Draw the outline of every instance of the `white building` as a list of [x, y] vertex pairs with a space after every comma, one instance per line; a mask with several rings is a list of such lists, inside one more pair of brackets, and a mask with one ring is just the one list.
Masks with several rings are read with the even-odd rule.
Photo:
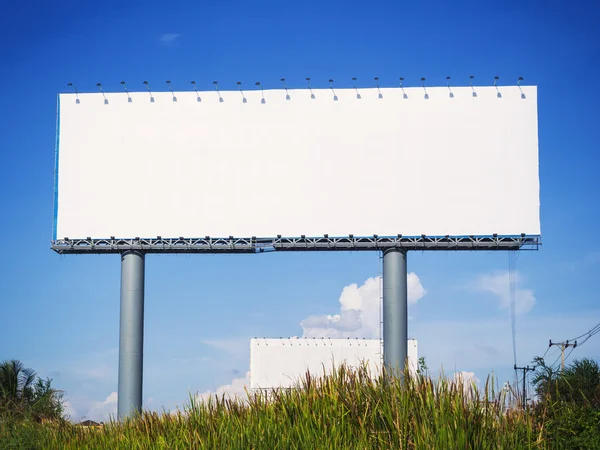
[[[321, 376], [324, 372], [329, 373], [342, 362], [351, 367], [356, 367], [363, 363], [367, 364], [369, 370], [373, 377], [378, 376], [382, 365], [382, 341], [378, 339], [332, 339], [282, 338], [276, 339], [256, 338], [251, 340], [250, 365], [250, 389], [266, 389], [291, 387], [309, 371], [312, 375]], [[409, 369], [414, 375], [418, 366], [417, 340], [408, 339], [408, 357]]]

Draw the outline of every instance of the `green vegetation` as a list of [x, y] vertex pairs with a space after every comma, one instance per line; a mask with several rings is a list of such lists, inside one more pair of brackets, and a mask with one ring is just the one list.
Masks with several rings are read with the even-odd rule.
[[[280, 449], [568, 449], [597, 449], [600, 419], [597, 405], [589, 401], [590, 392], [598, 393], [598, 380], [593, 378], [594, 363], [586, 360], [572, 364], [575, 378], [556, 376], [545, 378], [543, 369], [537, 373], [548, 382], [536, 384], [540, 399], [532, 409], [526, 412], [516, 406], [520, 403], [510, 390], [495, 390], [491, 380], [480, 390], [474, 385], [444, 378], [430, 378], [424, 366], [417, 377], [371, 379], [366, 370], [350, 371], [342, 367], [332, 375], [322, 379], [316, 379], [307, 374], [296, 389], [249, 394], [244, 400], [214, 398], [204, 404], [191, 399], [183, 412], [161, 414], [148, 412], [122, 423], [111, 422], [99, 427], [86, 428], [59, 420], [41, 424], [28, 418], [16, 422], [0, 417], [0, 448], [55, 449]], [[576, 378], [579, 395], [564, 386], [575, 386]], [[585, 376], [580, 377], [581, 367], [585, 367]]]
[[40, 379], [32, 369], [25, 368], [21, 362], [16, 360], [10, 360], [0, 363], [0, 420], [4, 424], [7, 420], [16, 421], [27, 419], [37, 422], [45, 420], [56, 420], [62, 418], [63, 410], [63, 397], [62, 393], [52, 388], [50, 379]]
[[568, 367], [562, 373], [545, 365], [544, 360], [539, 358], [535, 360], [539, 365], [533, 380], [539, 400], [534, 406], [533, 410], [534, 416], [543, 418], [544, 435], [551, 448], [578, 449], [600, 449], [600, 367], [598, 363], [589, 359], [576, 360]]

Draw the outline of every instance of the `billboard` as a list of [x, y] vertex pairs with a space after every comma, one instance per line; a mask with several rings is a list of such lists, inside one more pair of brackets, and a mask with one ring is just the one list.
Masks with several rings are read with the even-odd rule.
[[520, 87], [490, 87], [462, 88], [424, 88], [338, 89], [135, 93], [60, 94], [56, 159], [54, 240], [68, 238], [200, 237], [349, 236], [397, 236], [489, 236], [540, 235], [536, 86]]
[[[322, 376], [324, 372], [329, 373], [336, 367], [343, 363], [351, 367], [357, 367], [366, 363], [369, 371], [374, 378], [380, 373], [383, 352], [382, 341], [378, 339], [328, 339], [282, 338], [278, 339], [256, 338], [251, 340], [250, 381], [251, 389], [266, 389], [291, 387], [309, 371], [314, 376]], [[408, 343], [408, 359], [409, 369], [412, 373], [416, 373], [418, 361], [417, 341], [410, 339]]]

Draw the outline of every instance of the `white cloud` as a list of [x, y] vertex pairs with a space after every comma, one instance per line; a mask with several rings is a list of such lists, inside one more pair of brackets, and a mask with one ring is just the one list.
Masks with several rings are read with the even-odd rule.
[[181, 35], [177, 33], [166, 33], [161, 36], [160, 41], [163, 45], [171, 45], [175, 43]]
[[474, 372], [464, 371], [454, 372], [453, 382], [458, 388], [462, 388], [467, 397], [471, 397], [474, 393], [473, 388], [479, 389], [480, 380], [475, 376]]
[[244, 377], [233, 379], [231, 384], [222, 385], [214, 391], [206, 391], [195, 396], [195, 399], [200, 402], [204, 402], [212, 398], [225, 396], [225, 398], [236, 399], [241, 399], [246, 398], [246, 389], [250, 383], [250, 372], [248, 371]]
[[111, 392], [105, 399], [105, 400], [93, 403], [84, 417], [88, 419], [100, 422], [103, 421], [107, 421], [111, 417], [116, 417], [117, 411], [117, 406], [118, 396], [117, 392]]
[[464, 371], [454, 372], [454, 382], [461, 383], [466, 386], [470, 386], [474, 384], [478, 385], [480, 381], [475, 375], [474, 372]]
[[[345, 337], [378, 338], [380, 333], [381, 304], [381, 277], [373, 277], [366, 280], [363, 285], [352, 284], [343, 288], [339, 299], [340, 305], [340, 313], [332, 315], [312, 315], [301, 321], [301, 325], [303, 329], [303, 337], [322, 337], [341, 338]], [[408, 304], [414, 304], [428, 293], [422, 285], [418, 276], [414, 273], [409, 273], [407, 277], [408, 289]]]
[[68, 419], [75, 420], [77, 416], [77, 412], [73, 405], [70, 401], [66, 400], [63, 404], [64, 410], [63, 412], [64, 416], [68, 418]]
[[[496, 271], [489, 274], [483, 274], [478, 276], [472, 287], [477, 291], [490, 293], [498, 298], [500, 308], [505, 309], [509, 309], [510, 305], [510, 296], [509, 271]], [[521, 274], [515, 270], [515, 312], [518, 314], [524, 314], [531, 310], [535, 304], [536, 300], [533, 290], [520, 287], [523, 281]]]

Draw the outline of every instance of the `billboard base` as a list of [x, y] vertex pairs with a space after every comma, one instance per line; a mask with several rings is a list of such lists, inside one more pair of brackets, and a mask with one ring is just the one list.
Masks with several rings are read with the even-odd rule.
[[384, 368], [391, 373], [400, 375], [404, 373], [407, 356], [408, 322], [407, 306], [408, 302], [407, 285], [407, 251], [399, 249], [389, 249], [383, 252], [383, 342]]
[[140, 413], [142, 406], [143, 355], [144, 293], [145, 255], [141, 252], [135, 251], [128, 251], [121, 254], [120, 329], [119, 352], [118, 395], [118, 408], [117, 415], [119, 420]]

